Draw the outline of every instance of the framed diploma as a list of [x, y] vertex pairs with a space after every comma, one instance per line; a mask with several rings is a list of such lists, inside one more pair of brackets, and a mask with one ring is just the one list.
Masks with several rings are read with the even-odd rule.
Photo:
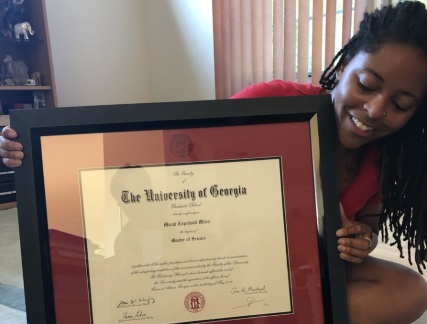
[[335, 154], [336, 138], [331, 97], [319, 96], [143, 104], [11, 111], [11, 125], [18, 133], [26, 155], [22, 166], [16, 169], [17, 200], [28, 323], [93, 323], [97, 324], [138, 323], [347, 323], [347, 308], [344, 266], [338, 255], [335, 232], [340, 226]]

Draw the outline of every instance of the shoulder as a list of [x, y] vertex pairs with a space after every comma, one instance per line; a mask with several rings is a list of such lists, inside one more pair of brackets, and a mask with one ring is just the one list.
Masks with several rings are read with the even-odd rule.
[[323, 90], [321, 87], [316, 87], [310, 84], [302, 84], [289, 81], [274, 80], [269, 82], [263, 82], [251, 85], [239, 92], [232, 96], [233, 99], [252, 98], [272, 97], [287, 96], [316, 95], [322, 94]]

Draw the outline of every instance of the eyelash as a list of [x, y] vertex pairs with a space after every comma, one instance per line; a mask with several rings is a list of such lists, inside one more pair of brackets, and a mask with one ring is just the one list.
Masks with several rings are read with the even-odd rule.
[[371, 92], [374, 90], [366, 86], [359, 80], [358, 81], [358, 85], [361, 90], [367, 92]]
[[[365, 92], [370, 92], [374, 91], [374, 90], [366, 86], [359, 80], [358, 81], [358, 85], [361, 90]], [[393, 102], [393, 104], [396, 110], [398, 110], [400, 112], [405, 112], [408, 110], [400, 106], [395, 102]]]
[[398, 110], [400, 112], [405, 112], [408, 110], [404, 108], [403, 108], [400, 106], [395, 102], [393, 102], [393, 104], [396, 110]]

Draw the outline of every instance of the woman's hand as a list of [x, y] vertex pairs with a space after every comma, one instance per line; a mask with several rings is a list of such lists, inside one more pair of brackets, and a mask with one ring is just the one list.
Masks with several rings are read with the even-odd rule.
[[350, 221], [346, 216], [340, 203], [340, 210], [342, 225], [343, 227], [335, 232], [338, 238], [338, 250], [340, 253], [340, 257], [345, 260], [352, 263], [361, 263], [365, 257], [367, 257], [372, 250], [372, 246], [376, 243], [372, 241], [373, 237], [373, 233], [372, 229], [369, 225], [355, 221]]
[[14, 141], [18, 135], [15, 131], [8, 126], [3, 128], [0, 138], [0, 155], [2, 158], [5, 165], [12, 168], [20, 166], [22, 163], [22, 159], [24, 158], [23, 147], [21, 143]]

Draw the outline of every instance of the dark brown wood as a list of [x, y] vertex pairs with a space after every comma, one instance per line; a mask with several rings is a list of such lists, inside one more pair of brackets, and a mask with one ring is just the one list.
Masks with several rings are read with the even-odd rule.
[[[41, 74], [43, 85], [42, 87], [11, 86], [0, 86], [0, 101], [5, 108], [2, 115], [8, 114], [7, 108], [13, 106], [14, 103], [32, 103], [32, 92], [36, 90], [42, 90], [44, 93], [47, 107], [57, 107], [56, 89], [54, 80], [52, 59], [46, 12], [45, 0], [33, 0], [23, 2], [26, 14], [31, 25], [35, 32], [34, 36], [30, 36], [30, 39], [26, 41], [22, 39], [17, 41], [12, 33], [12, 38], [7, 38], [0, 34], [0, 59], [3, 60], [6, 55], [11, 55], [14, 60], [23, 60], [28, 67], [29, 73], [40, 72]], [[1, 125], [8, 125], [8, 118], [1, 118]], [[4, 8], [0, 8], [0, 20], [1, 22], [4, 14]], [[18, 98], [22, 101], [18, 102]]]

